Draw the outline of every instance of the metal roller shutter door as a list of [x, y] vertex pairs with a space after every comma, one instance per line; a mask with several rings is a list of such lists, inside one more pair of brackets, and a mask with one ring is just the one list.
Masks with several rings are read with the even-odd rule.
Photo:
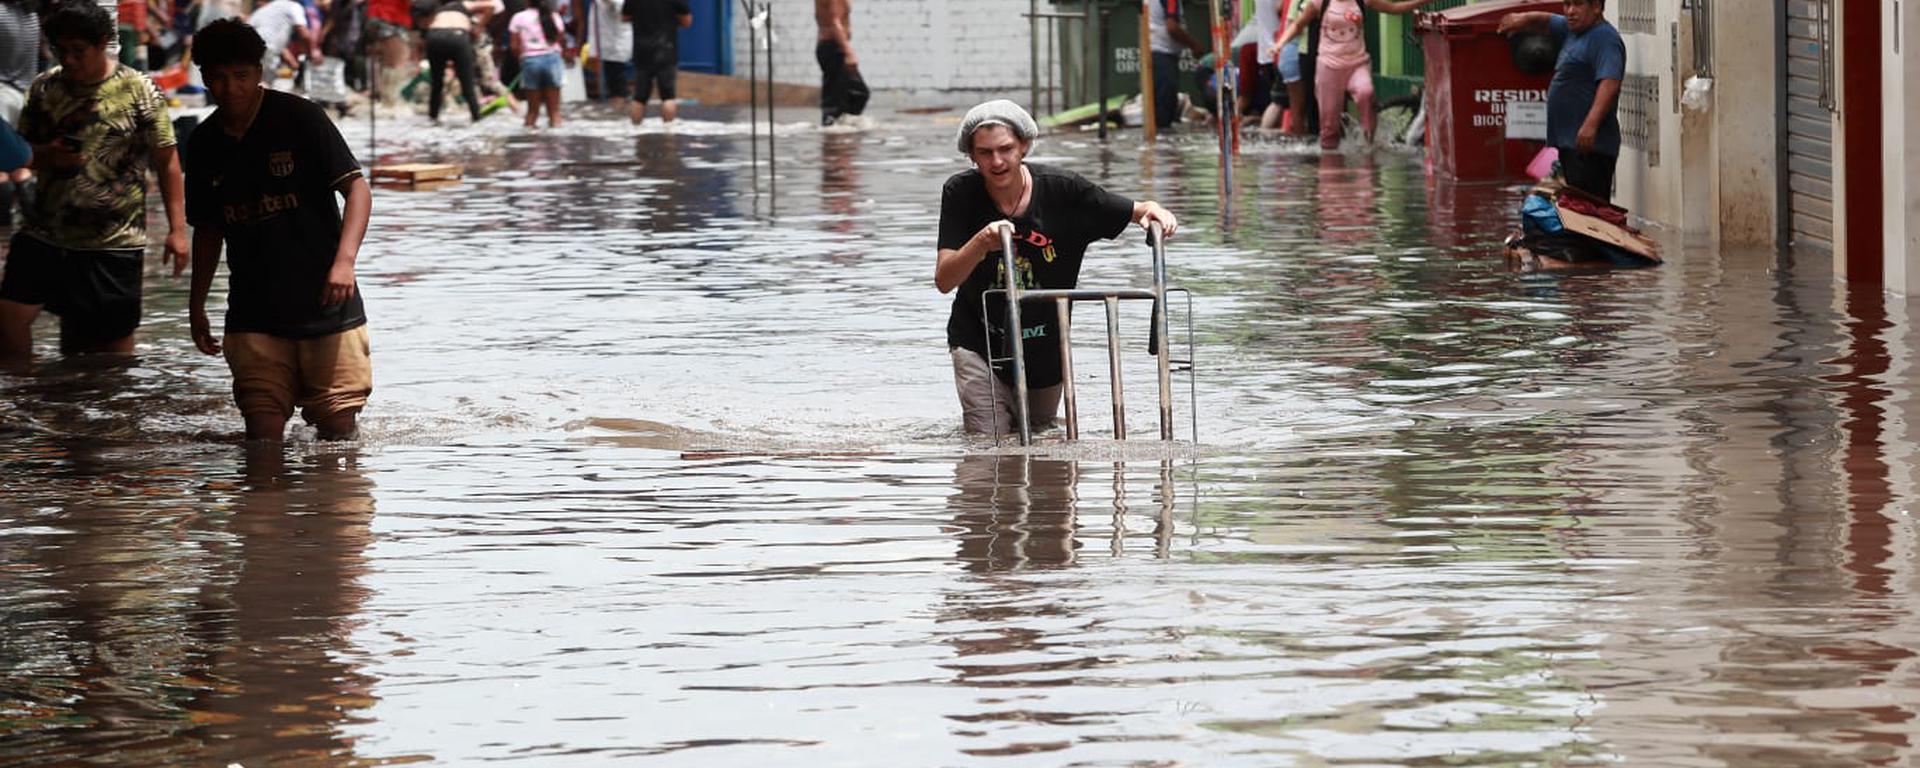
[[1834, 231], [1832, 113], [1833, 82], [1830, 22], [1823, 22], [1823, 13], [1829, 20], [1833, 11], [1831, 0], [1787, 0], [1784, 29], [1787, 77], [1785, 116], [1786, 155], [1782, 160], [1786, 180], [1784, 191], [1790, 247], [1832, 251]]

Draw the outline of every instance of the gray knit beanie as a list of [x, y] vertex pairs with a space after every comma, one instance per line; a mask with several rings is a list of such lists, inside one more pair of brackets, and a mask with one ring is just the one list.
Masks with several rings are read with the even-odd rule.
[[962, 154], [970, 154], [973, 132], [986, 125], [1002, 125], [1011, 130], [1020, 140], [1030, 142], [1038, 135], [1038, 126], [1025, 109], [1010, 100], [1000, 99], [982, 103], [970, 109], [961, 123], [957, 137], [957, 147]]

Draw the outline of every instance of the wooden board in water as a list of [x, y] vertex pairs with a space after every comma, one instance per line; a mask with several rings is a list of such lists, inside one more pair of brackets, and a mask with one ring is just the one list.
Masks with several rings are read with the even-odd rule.
[[745, 458], [800, 458], [851, 459], [890, 456], [889, 452], [852, 450], [846, 451], [822, 450], [773, 450], [767, 451], [716, 449], [690, 449], [681, 452], [681, 459], [688, 461]]
[[374, 182], [376, 186], [385, 189], [407, 191], [434, 191], [459, 187], [463, 181], [458, 178], [450, 178], [448, 179], [436, 179], [413, 182], [379, 179]]
[[377, 180], [416, 184], [420, 182], [456, 179], [461, 178], [463, 171], [460, 165], [435, 163], [409, 163], [375, 167], [370, 175]]

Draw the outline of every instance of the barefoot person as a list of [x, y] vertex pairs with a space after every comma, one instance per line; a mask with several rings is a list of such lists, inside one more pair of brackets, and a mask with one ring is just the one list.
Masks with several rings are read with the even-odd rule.
[[523, 124], [528, 128], [535, 128], [541, 108], [547, 109], [549, 127], [558, 127], [562, 122], [560, 111], [560, 94], [564, 81], [564, 70], [561, 53], [565, 44], [560, 24], [553, 9], [554, 0], [531, 0], [528, 7], [513, 16], [509, 28], [511, 50], [518, 60], [522, 91], [527, 94], [528, 110]]
[[1365, 10], [1400, 15], [1409, 13], [1435, 0], [1300, 0], [1272, 51], [1279, 56], [1286, 45], [1317, 20], [1320, 24], [1314, 80], [1314, 93], [1318, 107], [1321, 149], [1337, 149], [1342, 133], [1341, 115], [1345, 112], [1345, 98], [1351, 94], [1358, 109], [1366, 143], [1372, 143], [1377, 118], [1373, 109], [1374, 86], [1370, 71], [1371, 60], [1364, 44]]
[[60, 315], [61, 349], [64, 353], [132, 353], [132, 335], [141, 320], [142, 260], [147, 244], [147, 171], [156, 171], [170, 229], [163, 248], [177, 275], [186, 264], [187, 237], [180, 166], [165, 101], [152, 82], [139, 73], [108, 58], [106, 48], [117, 32], [110, 13], [88, 0], [70, 0], [49, 13], [44, 27], [59, 65], [36, 78], [29, 88], [17, 128], [29, 144], [39, 186], [12, 241], [0, 282], [0, 357], [24, 357], [32, 353], [31, 325], [42, 310]]
[[[942, 192], [935, 283], [943, 295], [957, 288], [947, 327], [948, 341], [966, 431], [976, 433], [1013, 432], [1015, 403], [1010, 370], [993, 370], [986, 361], [990, 350], [999, 355], [1007, 348], [1004, 305], [988, 305], [986, 319], [994, 324], [990, 336], [983, 326], [981, 293], [1003, 285], [1000, 229], [1013, 229], [1020, 284], [1026, 288], [1074, 288], [1085, 251], [1092, 241], [1117, 237], [1132, 223], [1160, 222], [1169, 236], [1178, 228], [1174, 215], [1155, 202], [1134, 202], [1109, 192], [1067, 170], [1024, 162], [1039, 128], [1027, 112], [1011, 101], [997, 100], [977, 105], [965, 116], [958, 135], [958, 147], [976, 167], [947, 179]], [[1043, 320], [1029, 321], [1022, 331], [1031, 418], [1038, 428], [1052, 423], [1061, 393], [1059, 330], [1051, 312]]]
[[677, 38], [679, 30], [691, 27], [693, 18], [686, 0], [625, 0], [621, 10], [622, 18], [630, 23], [632, 31], [632, 53], [635, 75], [630, 117], [632, 123], [639, 124], [645, 117], [647, 103], [657, 88], [661, 101], [661, 115], [663, 122], [673, 122], [677, 116]]
[[852, 47], [850, 0], [815, 0], [817, 32], [816, 60], [822, 72], [821, 103], [823, 127], [844, 123], [858, 123], [870, 97], [870, 91], [861, 73], [859, 61]]
[[445, 70], [451, 65], [472, 122], [477, 123], [482, 117], [478, 86], [475, 43], [476, 14], [484, 14], [496, 11], [500, 0], [444, 0], [435, 9], [427, 24], [425, 48], [429, 65], [429, 120], [438, 124], [445, 99]]
[[[234, 377], [233, 394], [251, 440], [280, 440], [296, 405], [323, 440], [352, 439], [372, 382], [364, 307], [355, 280], [355, 263], [370, 214], [370, 190], [358, 163], [322, 108], [300, 97], [261, 88], [264, 42], [251, 27], [234, 19], [212, 23], [195, 36], [195, 59], [216, 109], [187, 147], [187, 216], [194, 226], [190, 326], [195, 346], [208, 355], [224, 353]], [[224, 248], [230, 274], [224, 337], [215, 339], [204, 307]], [[345, 218], [335, 195], [345, 197]]]

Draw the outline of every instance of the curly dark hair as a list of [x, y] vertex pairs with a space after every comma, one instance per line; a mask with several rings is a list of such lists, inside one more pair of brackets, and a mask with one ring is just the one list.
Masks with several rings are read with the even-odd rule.
[[78, 39], [96, 45], [106, 45], [116, 37], [117, 32], [113, 16], [97, 4], [88, 0], [66, 0], [56, 5], [46, 17], [43, 26], [43, 32], [49, 41]]
[[237, 18], [227, 18], [212, 22], [194, 34], [191, 53], [195, 64], [204, 69], [236, 64], [248, 64], [261, 65], [267, 49], [264, 41], [253, 27]]

